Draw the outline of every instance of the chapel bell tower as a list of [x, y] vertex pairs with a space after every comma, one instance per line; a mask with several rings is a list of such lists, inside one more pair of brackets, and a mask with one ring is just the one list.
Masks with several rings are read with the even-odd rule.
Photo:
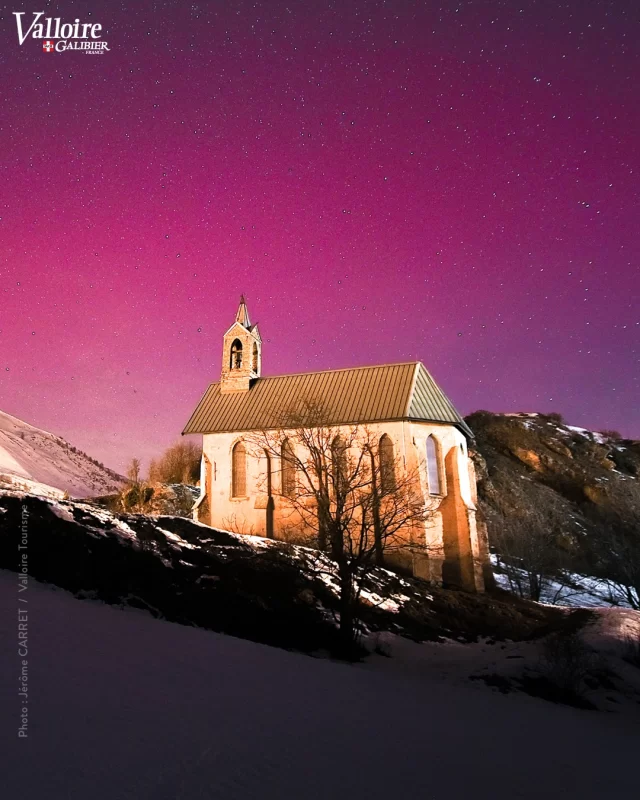
[[257, 324], [251, 325], [244, 296], [242, 294], [234, 323], [225, 333], [223, 341], [223, 356], [220, 386], [220, 391], [224, 393], [248, 391], [252, 380], [259, 378], [261, 373], [261, 350], [262, 342]]

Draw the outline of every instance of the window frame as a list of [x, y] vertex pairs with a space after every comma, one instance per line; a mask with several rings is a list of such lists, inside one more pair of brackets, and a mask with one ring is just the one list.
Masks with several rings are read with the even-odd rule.
[[[248, 499], [247, 484], [248, 486], [247, 451], [243, 440], [239, 439], [232, 445], [231, 452], [231, 477], [230, 500], [243, 500]], [[244, 485], [240, 487], [237, 484], [236, 459], [241, 447], [244, 460]], [[244, 489], [242, 494], [237, 490]]]
[[[393, 439], [386, 431], [380, 438], [378, 444], [378, 458], [380, 481], [380, 495], [386, 495], [392, 493], [397, 488], [397, 479], [395, 467], [395, 447]], [[390, 454], [390, 461], [387, 460]], [[386, 456], [382, 454], [386, 452]]]
[[[290, 439], [287, 438], [282, 441], [280, 449], [280, 495], [288, 499], [294, 499], [296, 494], [296, 477], [295, 454]], [[285, 451], [291, 452], [291, 459], [289, 462], [285, 457]]]
[[[444, 481], [444, 471], [442, 465], [442, 449], [438, 439], [432, 432], [426, 437], [425, 444], [425, 460], [427, 484], [427, 492], [430, 497], [444, 497], [446, 493]], [[435, 467], [438, 482], [437, 491], [432, 491], [431, 468], [431, 463]], [[430, 458], [429, 449], [429, 443], [430, 439], [433, 445], [433, 459]]]

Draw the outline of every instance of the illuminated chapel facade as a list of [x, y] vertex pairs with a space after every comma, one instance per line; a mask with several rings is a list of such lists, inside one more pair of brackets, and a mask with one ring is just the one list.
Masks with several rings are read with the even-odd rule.
[[251, 325], [246, 302], [242, 296], [235, 320], [223, 336], [223, 354], [220, 380], [210, 384], [182, 433], [203, 435], [200, 496], [192, 512], [196, 520], [216, 528], [304, 544], [310, 532], [301, 529], [291, 530], [291, 471], [286, 459], [265, 453], [255, 457], [251, 442], [274, 426], [277, 412], [308, 400], [325, 403], [337, 434], [362, 424], [379, 443], [378, 456], [418, 477], [420, 491], [430, 512], [425, 520], [406, 533], [406, 547], [395, 553], [388, 564], [434, 583], [484, 591], [483, 571], [488, 561], [486, 530], [476, 519], [476, 478], [468, 447], [473, 438], [471, 431], [420, 361], [268, 377], [262, 377], [262, 339], [257, 325]]

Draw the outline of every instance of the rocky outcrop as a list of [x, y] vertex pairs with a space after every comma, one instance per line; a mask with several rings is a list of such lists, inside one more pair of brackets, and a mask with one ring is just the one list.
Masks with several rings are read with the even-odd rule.
[[478, 502], [480, 511], [487, 523], [489, 542], [498, 540], [497, 526], [504, 526], [512, 518], [537, 513], [542, 509], [553, 511], [553, 520], [563, 551], [571, 553], [576, 569], [585, 567], [585, 562], [597, 571], [600, 563], [592, 545], [616, 534], [618, 527], [633, 531], [635, 524], [640, 549], [640, 441], [623, 439], [613, 432], [601, 433], [566, 425], [557, 415], [527, 414], [500, 415], [477, 411], [465, 419], [476, 436], [476, 451], [473, 456], [478, 478]]
[[534, 470], [539, 472], [543, 469], [540, 456], [534, 451], [516, 447], [512, 451], [514, 456], [520, 461]]

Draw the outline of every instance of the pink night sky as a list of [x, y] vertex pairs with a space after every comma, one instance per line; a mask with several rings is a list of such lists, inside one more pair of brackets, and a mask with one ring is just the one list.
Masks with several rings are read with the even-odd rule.
[[[242, 291], [264, 337], [264, 373], [270, 374], [422, 359], [463, 414], [473, 410], [561, 412], [570, 423], [639, 437], [639, 256], [640, 42], [636, 2], [458, 2], [228, 2], [58, 3], [2, 7], [0, 146], [0, 409], [60, 435], [119, 471], [134, 454], [147, 460], [175, 441], [208, 383], [219, 377], [222, 334], [231, 323]], [[81, 52], [43, 53], [41, 41], [29, 39], [19, 47], [13, 10], [42, 11], [47, 15], [100, 23], [111, 51], [91, 56]]]

